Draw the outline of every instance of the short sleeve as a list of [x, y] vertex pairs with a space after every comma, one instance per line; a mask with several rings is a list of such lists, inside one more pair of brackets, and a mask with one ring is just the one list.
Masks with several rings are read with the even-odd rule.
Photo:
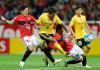
[[73, 26], [75, 22], [75, 18], [73, 17], [71, 20], [70, 24], [69, 25], [69, 26]]
[[61, 24], [62, 22], [60, 18], [56, 15], [55, 16], [54, 21], [55, 19], [56, 23]]
[[42, 22], [43, 15], [42, 15], [38, 18], [37, 23], [39, 24], [43, 23]]
[[17, 22], [19, 19], [17, 15], [16, 17], [12, 19], [13, 22]]
[[36, 20], [36, 18], [30, 15], [32, 21], [35, 22]]

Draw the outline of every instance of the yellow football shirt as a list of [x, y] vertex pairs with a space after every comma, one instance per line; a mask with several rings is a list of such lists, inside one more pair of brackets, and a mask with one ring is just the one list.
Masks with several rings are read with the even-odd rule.
[[54, 33], [54, 29], [53, 29], [55, 22], [57, 24], [61, 24], [62, 22], [58, 16], [56, 14], [51, 22], [50, 18], [49, 20], [48, 13], [44, 13], [38, 18], [37, 23], [39, 24], [43, 27], [41, 27], [39, 33], [43, 33], [52, 34]]
[[86, 21], [86, 17], [83, 15], [80, 16], [82, 17], [78, 17], [76, 14], [75, 16], [73, 16], [69, 25], [74, 28], [74, 31], [76, 39], [84, 38], [85, 32], [86, 34], [85, 29]]

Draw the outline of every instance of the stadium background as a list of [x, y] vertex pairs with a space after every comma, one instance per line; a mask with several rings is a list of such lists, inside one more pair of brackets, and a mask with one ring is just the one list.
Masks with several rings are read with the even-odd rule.
[[[74, 11], [75, 7], [80, 6], [82, 6], [84, 10], [83, 14], [86, 15], [88, 24], [89, 24], [93, 32], [93, 36], [94, 38], [92, 42], [91, 41], [91, 46], [92, 48], [88, 55], [91, 56], [89, 55], [95, 56], [99, 56], [100, 58], [100, 0], [0, 0], [0, 15], [2, 14], [4, 16], [8, 19], [10, 20], [16, 16], [16, 15], [20, 13], [19, 12], [18, 10], [21, 5], [28, 5], [28, 6], [30, 9], [30, 14], [34, 16], [36, 17], [34, 18], [38, 18], [41, 13], [45, 11], [48, 7], [53, 6], [54, 6], [58, 9], [58, 13], [57, 11], [59, 17], [60, 17], [63, 22], [63, 24], [68, 25], [70, 21], [72, 16], [74, 15]], [[21, 41], [19, 37], [20, 37], [20, 35], [19, 31], [17, 27], [17, 23], [16, 25], [11, 25], [7, 24], [4, 22], [0, 20], [0, 59], [1, 57], [0, 61], [2, 61], [1, 55], [3, 55], [7, 54], [6, 58], [7, 56], [9, 59], [9, 55], [16, 54], [23, 54], [25, 52], [25, 48], [22, 41]], [[37, 36], [38, 34], [37, 30], [32, 26], [33, 28], [33, 33]], [[36, 52], [34, 53], [39, 53], [40, 55], [40, 51]]]

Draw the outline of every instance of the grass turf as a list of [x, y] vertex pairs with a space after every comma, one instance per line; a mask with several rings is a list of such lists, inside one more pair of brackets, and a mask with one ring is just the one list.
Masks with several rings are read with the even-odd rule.
[[50, 66], [49, 67], [45, 67], [45, 65], [43, 61], [43, 55], [31, 55], [27, 60], [25, 64], [24, 68], [20, 68], [19, 65], [18, 65], [23, 55], [9, 55], [5, 54], [3, 55], [4, 54], [0, 55], [0, 70], [100, 70], [100, 56], [90, 56], [86, 57], [88, 58], [88, 65], [92, 66], [92, 68], [91, 69], [85, 68], [82, 67], [80, 63], [79, 64], [69, 65], [68, 67], [64, 67], [64, 62], [65, 60], [69, 60], [72, 58], [68, 57], [65, 57], [61, 55], [54, 55], [54, 57], [58, 59], [62, 58], [63, 59], [61, 63], [55, 65], [55, 67], [49, 60]]

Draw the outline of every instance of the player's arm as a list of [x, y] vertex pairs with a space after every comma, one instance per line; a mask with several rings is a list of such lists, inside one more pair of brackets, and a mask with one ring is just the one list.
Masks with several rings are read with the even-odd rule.
[[74, 38], [75, 36], [75, 34], [72, 28], [73, 27], [69, 25], [69, 29], [71, 33], [73, 36]]
[[13, 24], [14, 22], [14, 20], [12, 20], [10, 21], [5, 18], [6, 17], [1, 16], [1, 20], [2, 20], [7, 23], [9, 24]]
[[61, 25], [68, 34], [69, 32], [69, 31], [67, 27], [63, 24], [62, 23], [61, 19], [56, 15], [55, 16], [56, 21], [58, 24], [62, 24]]
[[54, 38], [50, 36], [51, 37], [47, 37], [43, 34], [41, 34], [42, 37], [49, 41], [55, 42], [55, 39]]
[[70, 23], [68, 27], [69, 27], [69, 30], [73, 36], [74, 38], [75, 36], [75, 34], [72, 28], [74, 25], [74, 18], [72, 18]]
[[62, 24], [61, 24], [65, 31], [68, 33], [70, 32], [67, 26], [66, 28], [66, 25]]
[[89, 33], [92, 34], [92, 31], [88, 24], [86, 22], [86, 28], [90, 29], [89, 30]]
[[85, 19], [85, 26], [89, 31], [90, 34], [92, 34], [92, 30], [91, 29], [86, 21], [86, 16]]

